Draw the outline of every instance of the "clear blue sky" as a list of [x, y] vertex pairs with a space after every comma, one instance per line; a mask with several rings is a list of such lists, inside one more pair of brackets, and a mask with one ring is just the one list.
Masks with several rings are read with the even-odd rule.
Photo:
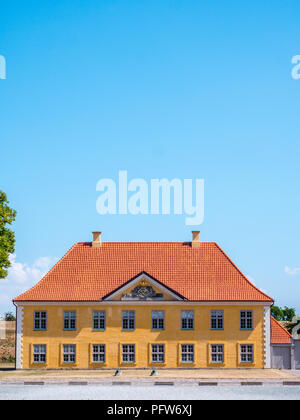
[[300, 4], [298, 0], [207, 1], [69, 0], [36, 1], [10, 0], [1, 4], [0, 25], [0, 53], [7, 59], [7, 80], [0, 80], [0, 133], [1, 149], [0, 186], [7, 194], [18, 215], [15, 226], [17, 242], [15, 262], [23, 278], [15, 280], [13, 272], [9, 278], [18, 286], [0, 284], [0, 315], [11, 306], [4, 298], [33, 282], [32, 271], [41, 269], [40, 257], [60, 258], [74, 242], [91, 240], [91, 230], [102, 230], [104, 241], [190, 241], [190, 228], [185, 225], [183, 216], [100, 216], [96, 211], [96, 182], [102, 178], [116, 178], [119, 170], [127, 169], [129, 178], [205, 178], [205, 220], [201, 227], [201, 240], [218, 242], [246, 275], [282, 305], [295, 306], [300, 313], [300, 206], [299, 183], [300, 132], [299, 128], [300, 80], [291, 79], [292, 56], [300, 53]]

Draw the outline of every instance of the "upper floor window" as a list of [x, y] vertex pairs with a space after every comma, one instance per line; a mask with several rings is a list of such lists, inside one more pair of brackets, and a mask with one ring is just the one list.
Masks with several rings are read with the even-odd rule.
[[243, 363], [253, 363], [253, 345], [241, 345], [240, 348], [240, 362]]
[[134, 330], [135, 328], [135, 311], [123, 311], [122, 314], [122, 326], [123, 330]]
[[76, 330], [76, 311], [64, 311], [64, 330]]
[[38, 311], [34, 312], [34, 329], [37, 330], [46, 330], [47, 328], [47, 312], [45, 311]]
[[66, 363], [75, 363], [76, 361], [76, 345], [63, 345], [63, 362]]
[[46, 363], [46, 345], [33, 345], [33, 359], [34, 363]]
[[97, 345], [93, 345], [93, 363], [105, 363], [105, 346], [104, 344], [101, 344]]
[[164, 363], [165, 359], [165, 346], [162, 344], [153, 344], [152, 347], [152, 362], [155, 363]]
[[211, 329], [214, 330], [223, 330], [224, 326], [223, 317], [224, 319], [223, 312], [223, 311], [216, 310], [212, 310], [211, 313]]
[[182, 344], [181, 347], [181, 362], [184, 363], [190, 363], [194, 362], [194, 345], [192, 344]]
[[93, 329], [96, 330], [105, 330], [106, 326], [106, 322], [105, 311], [94, 311], [93, 314]]
[[165, 323], [164, 322], [164, 311], [160, 310], [153, 310], [152, 313], [152, 329], [155, 330], [163, 330], [164, 328]]
[[185, 330], [190, 330], [194, 329], [194, 311], [192, 310], [183, 310], [181, 313], [181, 328]]
[[245, 330], [252, 330], [253, 328], [253, 312], [251, 311], [241, 311], [240, 314], [240, 329]]

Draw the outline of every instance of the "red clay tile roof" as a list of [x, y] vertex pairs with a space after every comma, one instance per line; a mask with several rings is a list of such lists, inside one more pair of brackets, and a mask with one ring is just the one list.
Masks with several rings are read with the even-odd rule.
[[271, 318], [271, 344], [290, 344], [291, 342], [291, 335], [277, 320], [272, 317]]
[[98, 301], [111, 292], [142, 272], [145, 272], [190, 301], [273, 301], [270, 297], [255, 287], [238, 269], [216, 243], [203, 243], [197, 248], [192, 248], [190, 243], [172, 243], [168, 242], [144, 243], [102, 243], [101, 248], [93, 248], [90, 243], [76, 243], [68, 252], [36, 286], [18, 297], [14, 301]]

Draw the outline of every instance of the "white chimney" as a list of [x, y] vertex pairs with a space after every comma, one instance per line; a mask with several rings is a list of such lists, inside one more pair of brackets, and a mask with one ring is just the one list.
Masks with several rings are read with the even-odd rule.
[[93, 232], [93, 239], [92, 246], [93, 248], [97, 248], [101, 247], [101, 236], [102, 232]]

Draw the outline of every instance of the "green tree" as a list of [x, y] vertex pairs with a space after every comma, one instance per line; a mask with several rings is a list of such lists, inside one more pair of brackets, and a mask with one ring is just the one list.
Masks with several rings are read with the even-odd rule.
[[280, 321], [285, 321], [292, 322], [293, 317], [296, 315], [295, 309], [293, 308], [289, 308], [286, 306], [283, 308], [273, 305], [271, 309], [272, 316], [277, 320]]
[[13, 313], [12, 312], [8, 312], [6, 313], [5, 314], [5, 321], [16, 321], [16, 319]]
[[7, 271], [10, 266], [9, 256], [14, 252], [15, 248], [15, 237], [14, 232], [9, 229], [9, 227], [14, 221], [16, 217], [16, 211], [9, 207], [7, 197], [5, 193], [0, 190], [0, 279], [4, 279], [7, 275]]

